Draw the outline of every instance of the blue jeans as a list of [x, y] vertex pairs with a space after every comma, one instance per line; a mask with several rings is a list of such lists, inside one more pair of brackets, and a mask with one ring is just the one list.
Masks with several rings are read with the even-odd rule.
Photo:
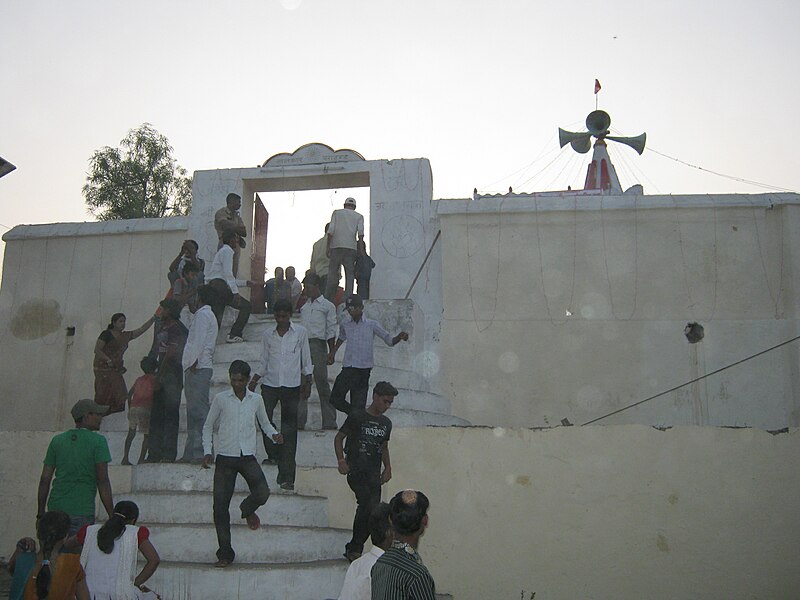
[[185, 385], [187, 424], [187, 438], [182, 460], [188, 460], [199, 459], [203, 457], [202, 436], [202, 429], [210, 408], [209, 393], [213, 369], [204, 367], [193, 372], [190, 368], [185, 371]]

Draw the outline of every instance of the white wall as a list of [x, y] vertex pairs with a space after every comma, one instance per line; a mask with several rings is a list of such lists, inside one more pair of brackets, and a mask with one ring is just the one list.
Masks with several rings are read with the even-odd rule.
[[[696, 197], [516, 197], [438, 202], [442, 229], [444, 391], [450, 393], [454, 413], [476, 424], [548, 426], [567, 418], [573, 423], [582, 423], [685, 382], [798, 335], [796, 282], [800, 228], [797, 194], [757, 196]], [[797, 342], [603, 422], [750, 426], [773, 429], [800, 424]], [[682, 330], [692, 320], [705, 327], [705, 340], [693, 346], [686, 341]]]
[[[2, 431], [56, 431], [71, 426], [70, 407], [81, 397], [93, 397], [93, 349], [97, 338], [115, 311], [127, 314], [129, 330], [136, 328], [151, 316], [170, 286], [166, 276], [171, 261], [177, 254], [186, 235], [186, 218], [178, 217], [169, 219], [147, 219], [112, 222], [19, 226], [4, 234], [6, 245], [0, 301], [0, 329], [3, 333], [0, 367], [0, 401], [3, 405]], [[131, 344], [126, 354], [127, 378], [129, 386], [138, 376], [138, 361], [148, 352], [153, 334], [148, 332]], [[66, 336], [66, 327], [75, 327], [75, 337]]]

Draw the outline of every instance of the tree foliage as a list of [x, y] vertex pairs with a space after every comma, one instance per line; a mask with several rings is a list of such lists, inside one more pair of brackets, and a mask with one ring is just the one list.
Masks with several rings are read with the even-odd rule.
[[167, 138], [156, 130], [147, 122], [130, 131], [120, 144], [120, 148], [103, 147], [95, 151], [89, 161], [90, 165], [83, 191], [86, 203], [91, 213], [100, 220], [151, 218], [188, 214], [191, 204], [191, 179], [184, 168], [178, 165], [172, 155], [173, 150]]

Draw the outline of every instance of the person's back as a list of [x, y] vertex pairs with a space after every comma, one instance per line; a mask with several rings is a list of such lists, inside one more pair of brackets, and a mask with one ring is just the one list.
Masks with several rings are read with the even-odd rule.
[[364, 224], [363, 215], [351, 209], [345, 208], [334, 210], [331, 219], [331, 226], [328, 231], [331, 235], [330, 248], [345, 248], [356, 250], [357, 245], [357, 234], [363, 236], [364, 228]]

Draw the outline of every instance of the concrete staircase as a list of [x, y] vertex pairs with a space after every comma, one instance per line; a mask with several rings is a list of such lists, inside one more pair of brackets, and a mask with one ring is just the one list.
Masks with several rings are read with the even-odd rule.
[[[149, 583], [165, 600], [274, 599], [320, 599], [337, 597], [347, 568], [342, 553], [351, 531], [329, 527], [327, 498], [283, 491], [275, 483], [278, 467], [262, 466], [272, 492], [268, 503], [258, 511], [263, 525], [259, 531], [250, 531], [239, 517], [238, 505], [246, 494], [246, 483], [239, 477], [231, 504], [232, 542], [237, 555], [234, 564], [225, 569], [213, 569], [217, 544], [212, 517], [213, 469], [205, 470], [197, 465], [173, 464], [142, 464], [127, 469], [118, 467], [125, 475], [130, 472], [130, 494], [114, 494], [117, 499], [131, 499], [141, 507], [141, 523], [150, 527], [152, 541], [162, 559], [160, 567]], [[466, 421], [450, 415], [448, 401], [431, 390], [428, 381], [413, 370], [415, 348], [379, 349], [384, 343], [376, 339], [376, 367], [372, 370], [371, 384], [384, 379], [391, 382], [401, 391], [388, 414], [395, 427], [467, 425]], [[303, 473], [309, 469], [336, 469], [333, 447], [334, 431], [322, 431], [318, 397], [315, 387], [308, 402], [308, 420], [305, 431], [299, 431], [297, 457], [297, 485], [302, 490]], [[270, 316], [253, 315], [245, 331], [245, 343], [225, 345], [224, 340], [232, 320], [227, 314], [216, 350], [211, 396], [228, 386], [227, 371], [231, 361], [242, 358], [253, 365], [259, 360], [261, 334], [275, 323]], [[114, 464], [120, 464], [128, 420], [123, 413], [104, 419], [102, 431], [108, 438]], [[182, 406], [179, 442], [179, 456], [185, 442], [185, 411]], [[138, 457], [141, 436], [137, 436], [130, 454], [133, 461]], [[331, 385], [342, 365], [338, 364], [328, 368]], [[413, 334], [413, 321], [402, 327]], [[279, 427], [279, 406], [273, 418]], [[259, 447], [259, 460], [265, 457], [264, 448]], [[344, 421], [344, 415], [339, 414], [339, 425]]]

